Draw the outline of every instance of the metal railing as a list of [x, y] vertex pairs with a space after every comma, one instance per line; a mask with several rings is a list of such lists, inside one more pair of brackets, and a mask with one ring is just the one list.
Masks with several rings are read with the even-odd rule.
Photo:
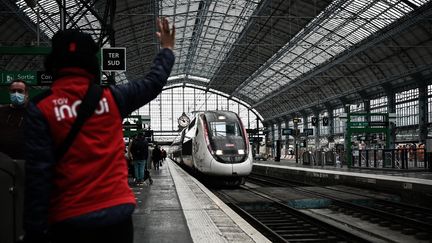
[[325, 166], [335, 166], [336, 164], [337, 159], [338, 155], [336, 152], [332, 151], [317, 150], [315, 151], [306, 151], [302, 153], [302, 162], [304, 165]]
[[427, 158], [424, 148], [411, 148], [409, 149], [373, 149], [357, 150], [353, 150], [352, 155], [352, 163], [351, 167], [356, 168], [377, 168], [400, 169], [427, 169], [431, 165], [428, 165]]

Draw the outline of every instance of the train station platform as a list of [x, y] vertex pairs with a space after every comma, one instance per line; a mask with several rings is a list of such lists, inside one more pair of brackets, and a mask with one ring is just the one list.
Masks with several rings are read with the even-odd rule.
[[137, 199], [137, 206], [133, 216], [134, 224], [134, 242], [243, 242], [270, 242], [214, 195], [203, 185], [197, 180], [185, 172], [175, 163], [167, 159], [158, 171], [152, 170], [150, 171], [153, 181], [152, 185], [146, 183], [142, 186], [136, 186], [132, 187]]
[[300, 163], [296, 163], [295, 159], [282, 159], [279, 161], [270, 160], [264, 161], [254, 161], [253, 173], [270, 176], [283, 179], [293, 180], [307, 184], [320, 186], [343, 185], [357, 187], [391, 193], [399, 195], [401, 199], [407, 202], [426, 203], [432, 201], [432, 172], [424, 171], [390, 170], [381, 170], [362, 168], [349, 168], [345, 165], [340, 168], [334, 166], [308, 165], [304, 165]]

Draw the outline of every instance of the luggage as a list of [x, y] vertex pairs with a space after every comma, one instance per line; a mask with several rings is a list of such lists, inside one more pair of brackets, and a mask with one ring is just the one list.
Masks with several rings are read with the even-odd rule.
[[18, 241], [23, 235], [22, 223], [23, 205], [24, 183], [24, 161], [20, 160], [13, 160], [3, 153], [0, 153], [0, 226], [0, 242], [5, 243], [12, 243]]

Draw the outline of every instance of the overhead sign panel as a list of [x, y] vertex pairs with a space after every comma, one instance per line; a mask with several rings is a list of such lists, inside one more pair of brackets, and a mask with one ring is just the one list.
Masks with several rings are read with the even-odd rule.
[[318, 117], [312, 117], [311, 122], [313, 127], [314, 126], [318, 126]]
[[0, 85], [8, 85], [14, 80], [19, 79], [23, 80], [29, 85], [40, 85], [42, 86], [47, 85], [51, 85], [53, 81], [53, 79], [52, 75], [44, 71], [0, 71]]
[[323, 124], [323, 126], [328, 126], [329, 124], [329, 117], [324, 117], [322, 118]]
[[313, 129], [305, 128], [303, 130], [304, 135], [307, 136], [311, 135], [312, 137], [313, 133]]
[[110, 48], [102, 48], [102, 61], [102, 71], [126, 71], [126, 48], [124, 47], [112, 47]]
[[286, 129], [282, 129], [282, 135], [295, 135], [293, 133], [293, 129], [287, 128]]
[[1, 71], [0, 74], [1, 74], [1, 78], [0, 82], [2, 85], [6, 85], [10, 84], [13, 80], [18, 79], [19, 79], [23, 80], [29, 84], [34, 85], [38, 84], [37, 83], [37, 79], [36, 72], [32, 71]]
[[36, 72], [37, 76], [37, 81], [38, 85], [51, 85], [53, 82], [53, 76], [51, 74], [44, 71], [38, 71]]

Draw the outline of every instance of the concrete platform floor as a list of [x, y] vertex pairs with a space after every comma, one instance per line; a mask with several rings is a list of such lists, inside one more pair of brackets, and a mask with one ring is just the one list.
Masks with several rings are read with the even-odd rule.
[[147, 181], [143, 186], [134, 186], [133, 189], [137, 199], [137, 207], [133, 215], [134, 225], [134, 243], [149, 242], [200, 242], [204, 243], [223, 242], [271, 242], [263, 236], [233, 211], [197, 180], [182, 170], [178, 165], [168, 159], [158, 171], [152, 170], [150, 171], [153, 181], [153, 185], [149, 185]]
[[149, 185], [147, 180], [143, 186], [134, 186], [133, 189], [137, 199], [137, 206], [133, 216], [134, 230], [134, 243], [169, 242], [193, 242], [189, 232], [183, 212], [176, 191], [174, 183], [167, 167], [167, 162], [165, 162], [159, 171], [151, 170], [150, 172], [153, 180], [153, 184]]

